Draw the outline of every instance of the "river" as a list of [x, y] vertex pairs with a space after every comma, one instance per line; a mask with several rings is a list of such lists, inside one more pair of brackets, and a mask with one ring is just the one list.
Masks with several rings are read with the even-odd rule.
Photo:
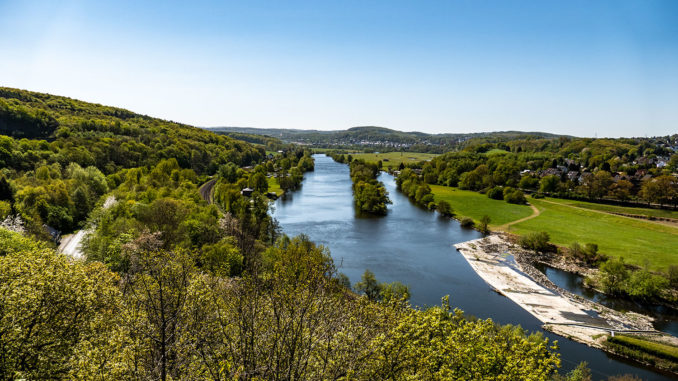
[[273, 213], [285, 233], [291, 236], [306, 234], [314, 241], [329, 248], [336, 265], [355, 284], [367, 268], [374, 272], [378, 280], [388, 282], [399, 281], [410, 286], [412, 304], [422, 307], [439, 304], [442, 297], [449, 294], [452, 306], [478, 318], [489, 318], [498, 323], [519, 325], [530, 331], [542, 331], [546, 337], [559, 342], [563, 370], [571, 369], [583, 360], [587, 362], [596, 380], [619, 374], [634, 374], [646, 380], [669, 380], [674, 378], [628, 362], [619, 358], [542, 330], [538, 320], [508, 299], [495, 292], [476, 274], [452, 245], [456, 243], [479, 238], [481, 233], [461, 227], [457, 222], [416, 206], [397, 190], [393, 176], [382, 172], [379, 178], [385, 185], [393, 202], [389, 207], [388, 215], [383, 217], [357, 217], [354, 208], [348, 166], [337, 163], [325, 155], [315, 155], [315, 171], [306, 173], [301, 189], [287, 194], [275, 202]]

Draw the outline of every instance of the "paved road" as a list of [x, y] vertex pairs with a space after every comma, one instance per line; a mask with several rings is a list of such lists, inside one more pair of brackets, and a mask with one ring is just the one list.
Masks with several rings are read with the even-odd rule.
[[[83, 229], [73, 234], [62, 237], [61, 243], [59, 247], [59, 251], [76, 259], [84, 259], [84, 254], [82, 251], [82, 241], [87, 234], [91, 233], [94, 229]], [[114, 196], [109, 196], [105, 201], [103, 205], [103, 209], [107, 209], [115, 204], [116, 200]]]

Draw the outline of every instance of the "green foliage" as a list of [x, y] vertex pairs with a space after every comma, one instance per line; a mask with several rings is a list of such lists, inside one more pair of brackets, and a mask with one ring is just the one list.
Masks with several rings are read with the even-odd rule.
[[375, 180], [379, 172], [379, 167], [375, 164], [367, 163], [361, 160], [352, 160], [350, 163], [350, 173], [353, 184], [353, 190], [355, 206], [358, 211], [378, 215], [385, 215], [387, 212], [387, 204], [392, 203], [382, 182]]
[[[628, 357], [667, 369], [675, 371], [678, 370], [678, 347], [673, 346], [657, 342], [642, 337], [623, 335], [616, 335], [613, 337], [608, 337], [604, 344], [616, 352]], [[620, 380], [633, 380], [633, 378], [616, 378]]]
[[571, 257], [575, 259], [583, 262], [587, 264], [596, 264], [607, 259], [607, 257], [603, 254], [598, 252], [598, 245], [592, 243], [588, 243], [583, 246], [577, 242], [573, 242], [569, 247], [567, 254]]
[[618, 294], [623, 293], [626, 287], [626, 283], [630, 276], [622, 257], [617, 259], [611, 259], [602, 264], [598, 276], [598, 281], [604, 292], [611, 294]]
[[551, 247], [549, 243], [550, 237], [547, 232], [534, 232], [522, 236], [519, 238], [519, 242], [520, 246], [526, 249], [533, 250], [539, 252], [545, 252], [550, 251]]
[[493, 199], [498, 200], [502, 200], [504, 199], [504, 195], [502, 187], [496, 186], [498, 187], [494, 187], [487, 191], [486, 195], [490, 198]]
[[474, 220], [472, 218], [468, 217], [463, 217], [460, 221], [461, 226], [467, 228], [472, 228], [475, 224]]
[[116, 285], [117, 277], [98, 263], [88, 264], [73, 261], [48, 249], [42, 248], [16, 234], [3, 232], [1, 240], [13, 240], [20, 244], [4, 246], [4, 241], [0, 248], [12, 247], [0, 259], [0, 345], [0, 379], [65, 379], [70, 369], [77, 366], [76, 357], [81, 349], [81, 344], [102, 335], [101, 329], [116, 311], [116, 301], [119, 294]]
[[661, 292], [669, 285], [669, 281], [664, 277], [652, 274], [646, 269], [640, 269], [642, 270], [633, 271], [625, 288], [625, 292], [629, 295], [636, 298], [651, 299], [660, 296]]
[[587, 362], [580, 362], [576, 368], [569, 372], [565, 375], [558, 375], [554, 376], [554, 381], [592, 381], [592, 377], [590, 369], [587, 366]]
[[0, 201], [0, 220], [4, 220], [7, 216], [11, 214], [12, 209], [10, 203], [6, 201]]
[[479, 229], [482, 233], [487, 234], [489, 233], [489, 225], [491, 221], [491, 219], [489, 216], [485, 215], [480, 219]]
[[441, 215], [446, 216], [454, 216], [454, 211], [450, 204], [446, 201], [445, 200], [441, 200], [437, 202], [436, 207], [436, 208]]
[[509, 203], [522, 205], [527, 203], [527, 201], [522, 191], [508, 187], [507, 187], [505, 188], [504, 189], [504, 200]]
[[410, 296], [409, 287], [399, 282], [386, 283], [378, 282], [373, 272], [368, 269], [363, 274], [360, 281], [356, 283], [355, 290], [359, 293], [366, 295], [369, 300], [374, 301], [398, 301], [409, 300]]
[[362, 293], [366, 295], [369, 300], [376, 301], [381, 300], [381, 285], [376, 279], [374, 273], [369, 270], [365, 270], [361, 278], [360, 282], [356, 283], [355, 288], [356, 292]]

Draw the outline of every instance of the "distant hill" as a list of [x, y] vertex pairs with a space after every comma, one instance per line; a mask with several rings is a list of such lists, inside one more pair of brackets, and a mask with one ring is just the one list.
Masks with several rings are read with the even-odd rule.
[[529, 132], [511, 131], [480, 133], [455, 133], [433, 134], [415, 131], [405, 132], [377, 126], [359, 126], [343, 130], [326, 131], [316, 130], [284, 129], [274, 129], [243, 127], [215, 127], [209, 129], [215, 132], [232, 136], [239, 134], [260, 135], [277, 138], [285, 142], [303, 144], [318, 148], [372, 148], [382, 150], [398, 150], [424, 152], [444, 152], [458, 147], [473, 139], [482, 138], [484, 142], [501, 142], [515, 139], [536, 138], [557, 138], [565, 136], [540, 132]]

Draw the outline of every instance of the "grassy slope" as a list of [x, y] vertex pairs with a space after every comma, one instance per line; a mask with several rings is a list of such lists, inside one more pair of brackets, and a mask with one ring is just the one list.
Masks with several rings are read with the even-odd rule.
[[588, 209], [597, 210], [612, 213], [620, 213], [640, 215], [678, 219], [678, 211], [658, 209], [627, 207], [618, 206], [585, 202], [581, 201], [558, 199], [557, 201], [564, 204], [571, 205]]
[[530, 206], [511, 204], [501, 200], [494, 200], [489, 198], [485, 195], [470, 191], [461, 190], [454, 188], [436, 185], [431, 185], [431, 189], [435, 197], [435, 201], [444, 200], [449, 202], [457, 216], [462, 217], [466, 216], [478, 220], [484, 215], [488, 215], [491, 219], [491, 226], [499, 226], [531, 215], [532, 211]]
[[268, 179], [267, 177], [268, 185], [268, 191], [270, 192], [274, 192], [279, 196], [281, 196], [284, 192], [280, 187], [276, 178], [274, 177], [269, 177]]
[[511, 227], [511, 232], [521, 234], [536, 231], [545, 231], [550, 234], [552, 242], [556, 244], [566, 246], [575, 241], [583, 243], [589, 242], [598, 244], [601, 252], [611, 256], [623, 256], [628, 263], [643, 265], [646, 259], [650, 261], [651, 267], [655, 269], [662, 268], [678, 263], [678, 229], [642, 220], [627, 218], [569, 207], [565, 205], [556, 205], [542, 200], [530, 199], [530, 201], [542, 211], [538, 217], [522, 222]]
[[[401, 162], [408, 163], [416, 163], [422, 161], [429, 160], [438, 155], [427, 153], [399, 152], [390, 152], [386, 153], [359, 153], [351, 154], [354, 159], [362, 159], [368, 162], [372, 162], [376, 163], [381, 159], [383, 167], [395, 167], [399, 166]], [[390, 161], [384, 161], [384, 159], [388, 159]]]

